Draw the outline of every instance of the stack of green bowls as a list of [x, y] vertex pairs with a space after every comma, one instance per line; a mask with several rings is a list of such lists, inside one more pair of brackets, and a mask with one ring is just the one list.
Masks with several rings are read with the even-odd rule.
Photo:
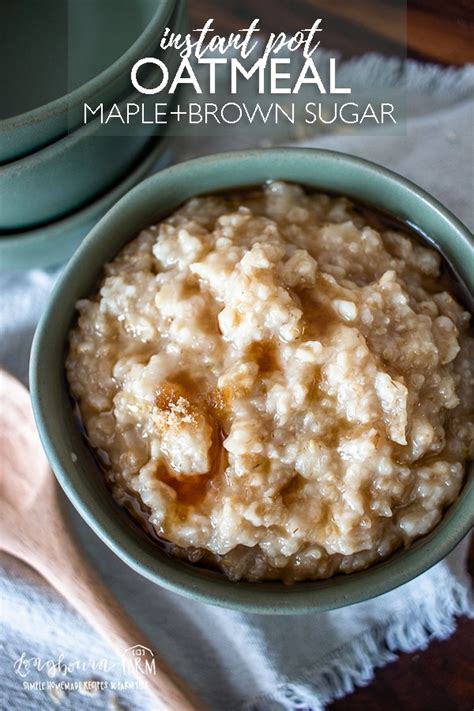
[[[116, 104], [120, 107], [129, 103], [170, 103], [170, 95], [141, 95], [132, 88], [130, 70], [138, 59], [153, 55], [166, 63], [171, 74], [179, 58], [175, 51], [158, 49], [165, 27], [183, 33], [185, 20], [185, 0], [14, 0], [0, 0], [0, 22], [3, 32], [0, 47], [0, 265], [3, 269], [41, 267], [64, 262], [99, 218], [155, 165], [164, 165], [171, 159], [165, 138], [156, 135], [158, 127], [153, 124], [118, 126], [116, 122], [102, 123], [98, 116], [84, 123], [84, 104], [95, 107], [102, 103], [106, 109]], [[153, 86], [157, 77], [151, 72], [140, 76], [141, 83]]]

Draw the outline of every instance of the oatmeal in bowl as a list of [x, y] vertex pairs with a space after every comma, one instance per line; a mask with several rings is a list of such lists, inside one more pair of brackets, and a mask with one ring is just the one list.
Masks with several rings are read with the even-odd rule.
[[60, 485], [88, 525], [130, 568], [156, 584], [194, 599], [247, 612], [297, 614], [333, 609], [365, 600], [408, 582], [446, 556], [473, 527], [474, 467], [469, 460], [471, 443], [472, 340], [467, 312], [472, 310], [474, 248], [470, 231], [436, 200], [414, 184], [382, 167], [348, 155], [313, 149], [268, 149], [221, 154], [182, 163], [154, 174], [122, 198], [97, 225], [61, 273], [33, 340], [30, 375], [33, 408], [41, 439]]
[[95, 290], [77, 302], [78, 318], [71, 328], [66, 361], [67, 379], [91, 448], [101, 463], [101, 470], [116, 500], [125, 505], [133, 499], [136, 516], [175, 557], [222, 572], [229, 580], [298, 582], [363, 570], [432, 530], [459, 495], [474, 446], [474, 369], [469, 314], [452, 294], [443, 272], [439, 253], [399, 227], [390, 225], [345, 197], [273, 179], [258, 187], [194, 197], [138, 234], [108, 263]]

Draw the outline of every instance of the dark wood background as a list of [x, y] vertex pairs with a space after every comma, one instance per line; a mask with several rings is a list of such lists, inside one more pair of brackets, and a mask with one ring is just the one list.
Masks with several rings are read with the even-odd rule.
[[[200, 27], [210, 17], [214, 18], [216, 28], [223, 33], [229, 33], [245, 26], [256, 17], [261, 18], [260, 26], [269, 32], [291, 32], [311, 24], [317, 17], [324, 17], [324, 47], [339, 49], [344, 57], [356, 56], [371, 50], [388, 55], [407, 56], [423, 61], [457, 66], [474, 60], [474, 0], [408, 0], [406, 22], [402, 3], [397, 0], [259, 0], [188, 0], [192, 28]], [[474, 622], [460, 618], [455, 634], [447, 641], [433, 641], [425, 651], [400, 655], [399, 660], [378, 671], [375, 680], [369, 685], [330, 705], [330, 711], [462, 711], [474, 711]], [[469, 572], [474, 576], [474, 545], [470, 546]]]
[[212, 16], [219, 31], [229, 33], [237, 30], [256, 17], [260, 18], [262, 27], [269, 32], [280, 31], [292, 32], [309, 25], [318, 17], [323, 17], [324, 33], [324, 47], [340, 50], [344, 56], [355, 56], [369, 51], [380, 52], [387, 55], [405, 54], [405, 48], [409, 57], [445, 64], [461, 65], [468, 62], [474, 62], [474, 0], [407, 0], [348, 0], [242, 0], [188, 0], [192, 28], [199, 27], [201, 23]]

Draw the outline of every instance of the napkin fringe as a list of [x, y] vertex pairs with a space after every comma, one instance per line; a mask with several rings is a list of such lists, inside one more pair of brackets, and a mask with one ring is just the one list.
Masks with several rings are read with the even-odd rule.
[[399, 652], [409, 652], [425, 649], [432, 639], [447, 639], [456, 629], [456, 617], [463, 616], [474, 618], [474, 607], [470, 588], [447, 574], [446, 579], [437, 587], [435, 597], [422, 602], [403, 613], [402, 617], [394, 617], [382, 625], [376, 626], [333, 652], [317, 668], [306, 672], [301, 683], [287, 683], [279, 685], [273, 694], [268, 694], [245, 704], [241, 711], [274, 711], [278, 708], [287, 711], [322, 711], [328, 703], [353, 692], [356, 687], [366, 686], [373, 678], [376, 669], [396, 660]]

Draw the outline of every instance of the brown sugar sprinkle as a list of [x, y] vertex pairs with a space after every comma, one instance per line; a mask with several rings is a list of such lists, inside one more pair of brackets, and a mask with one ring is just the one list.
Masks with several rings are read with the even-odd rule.
[[183, 387], [177, 384], [165, 382], [158, 387], [155, 399], [155, 406], [158, 411], [165, 416], [165, 423], [171, 426], [175, 419], [179, 419], [188, 423], [196, 422], [196, 416], [199, 412], [196, 406], [190, 400], [188, 395]]
[[161, 465], [156, 472], [156, 476], [176, 492], [178, 505], [178, 517], [185, 519], [189, 512], [189, 508], [198, 506], [203, 500], [210, 489], [217, 486], [227, 466], [227, 454], [221, 443], [225, 437], [221, 425], [226, 407], [222, 394], [217, 388], [205, 396], [191, 395], [180, 383], [164, 382], [156, 389], [155, 406], [157, 411], [155, 421], [158, 428], [174, 426], [179, 422], [185, 422], [189, 424], [197, 424], [199, 418], [205, 417], [212, 428], [212, 442], [209, 457], [211, 465], [208, 473], [194, 475], [178, 472], [166, 465]]
[[158, 411], [181, 417], [184, 421], [191, 423], [198, 415], [207, 417], [211, 425], [215, 425], [214, 419], [222, 427], [232, 399], [232, 388], [214, 388], [201, 395], [196, 392], [191, 395], [188, 388], [176, 383], [164, 382], [156, 389], [155, 406]]

